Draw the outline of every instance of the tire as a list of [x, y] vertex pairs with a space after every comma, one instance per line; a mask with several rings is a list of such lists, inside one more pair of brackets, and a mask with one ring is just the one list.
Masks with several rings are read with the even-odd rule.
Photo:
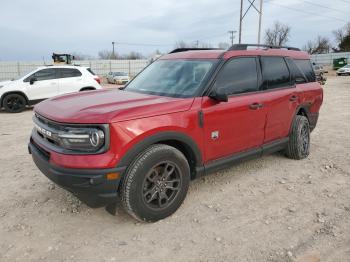
[[3, 106], [6, 112], [13, 113], [17, 113], [22, 112], [25, 108], [27, 104], [25, 97], [19, 94], [9, 94], [5, 96], [3, 100]]
[[288, 145], [285, 151], [286, 156], [292, 159], [298, 160], [306, 158], [309, 154], [310, 144], [310, 128], [308, 120], [305, 116], [300, 115], [296, 115], [293, 122], [288, 144]]
[[178, 149], [162, 144], [156, 144], [151, 146], [138, 156], [128, 168], [123, 180], [119, 191], [121, 198], [121, 202], [125, 209], [131, 216], [140, 221], [153, 222], [163, 219], [171, 215], [180, 207], [186, 196], [188, 189], [190, 178], [190, 170], [188, 162], [184, 155]]

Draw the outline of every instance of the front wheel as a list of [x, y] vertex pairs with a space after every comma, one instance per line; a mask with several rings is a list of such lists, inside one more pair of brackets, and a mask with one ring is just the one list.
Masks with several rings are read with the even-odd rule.
[[310, 144], [310, 128], [308, 120], [305, 116], [300, 115], [296, 115], [292, 125], [291, 133], [290, 133], [288, 145], [285, 151], [287, 157], [298, 160], [306, 158], [309, 154]]
[[190, 178], [190, 170], [189, 165], [184, 155], [177, 149], [167, 145], [161, 144], [157, 144], [151, 146], [137, 157], [129, 167], [121, 184], [120, 193], [123, 206], [130, 215], [141, 221], [154, 222], [167, 217], [174, 213], [180, 206], [184, 200], [188, 189]]
[[3, 100], [3, 106], [5, 110], [6, 111], [10, 113], [18, 113], [24, 110], [27, 103], [26, 104], [26, 100], [22, 95], [18, 94], [9, 94], [5, 96]]

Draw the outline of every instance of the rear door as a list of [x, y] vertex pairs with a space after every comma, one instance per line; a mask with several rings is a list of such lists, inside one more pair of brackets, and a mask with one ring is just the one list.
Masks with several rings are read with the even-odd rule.
[[83, 78], [82, 74], [78, 69], [74, 68], [58, 68], [59, 76], [59, 94], [63, 94], [80, 91], [81, 88], [84, 87]]
[[267, 111], [267, 120], [265, 132], [264, 144], [276, 140], [283, 138], [288, 136], [290, 127], [300, 99], [300, 95], [297, 91], [295, 84], [292, 80], [290, 70], [284, 57], [260, 57], [263, 81], [263, 85], [265, 100]]
[[[40, 100], [49, 98], [55, 96], [59, 94], [58, 85], [58, 79], [57, 72], [55, 68], [46, 68], [37, 71], [25, 79], [24, 82], [26, 86], [27, 94], [29, 100]], [[31, 85], [30, 80], [35, 78], [35, 80]]]
[[263, 143], [266, 111], [262, 104], [259, 90], [258, 59], [255, 57], [241, 57], [232, 59], [225, 64], [218, 74], [213, 87], [214, 90], [223, 90], [229, 95], [228, 102], [218, 102], [208, 97], [203, 97], [202, 104], [203, 120], [204, 124], [205, 154], [207, 162], [213, 160], [224, 157], [253, 148], [257, 148]]

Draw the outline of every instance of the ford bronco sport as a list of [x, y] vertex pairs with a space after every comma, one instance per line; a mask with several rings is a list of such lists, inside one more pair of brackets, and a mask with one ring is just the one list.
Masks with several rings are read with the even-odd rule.
[[95, 207], [115, 203], [118, 197], [129, 214], [141, 221], [157, 221], [174, 213], [184, 200], [191, 179], [225, 168], [236, 162], [282, 150], [290, 159], [302, 159], [308, 157], [310, 145], [310, 133], [315, 127], [323, 97], [323, 91], [316, 78], [308, 55], [296, 48], [268, 46], [255, 46], [242, 44], [233, 46], [228, 50], [200, 50], [178, 49], [160, 58], [146, 68], [122, 90], [110, 89], [65, 95], [47, 100], [35, 106], [33, 119], [35, 125], [30, 139], [29, 150], [37, 167], [52, 181], [72, 192], [89, 205]]

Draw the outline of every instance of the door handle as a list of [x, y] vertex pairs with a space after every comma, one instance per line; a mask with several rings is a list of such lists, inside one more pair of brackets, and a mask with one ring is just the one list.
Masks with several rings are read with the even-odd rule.
[[255, 110], [262, 108], [264, 105], [261, 103], [252, 103], [254, 104], [250, 104], [249, 107], [250, 109]]
[[298, 96], [294, 95], [292, 95], [289, 99], [289, 101], [293, 102], [298, 100]]

